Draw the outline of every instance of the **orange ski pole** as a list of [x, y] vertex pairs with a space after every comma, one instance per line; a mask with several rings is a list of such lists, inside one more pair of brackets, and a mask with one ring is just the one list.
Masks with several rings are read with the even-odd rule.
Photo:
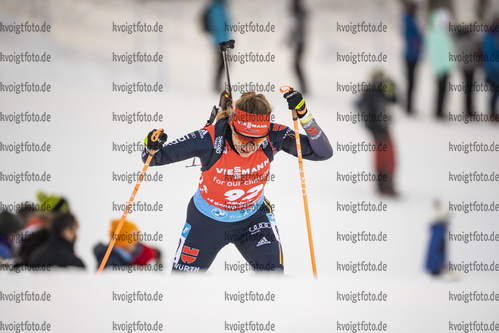
[[[301, 148], [300, 134], [299, 133], [298, 118], [296, 110], [292, 110], [292, 115], [294, 126], [297, 154], [299, 164], [299, 168], [301, 183], [304, 206], [306, 219], [307, 228], [309, 244], [312, 266], [314, 277], [317, 277], [317, 272], [313, 242], [309, 211], [307, 193], [303, 163]], [[283, 86], [280, 88], [280, 92], [283, 93], [294, 90], [288, 86], [287, 86]]]
[[[148, 168], [150, 162], [156, 151], [151, 150], [147, 159], [145, 163], [141, 173], [126, 207], [124, 212], [111, 240], [104, 257], [97, 271], [97, 275], [100, 275], [106, 264], [123, 224], [135, 198], [137, 192]], [[153, 142], [158, 140], [159, 136], [163, 131], [163, 129], [160, 129], [153, 133], [151, 139]]]

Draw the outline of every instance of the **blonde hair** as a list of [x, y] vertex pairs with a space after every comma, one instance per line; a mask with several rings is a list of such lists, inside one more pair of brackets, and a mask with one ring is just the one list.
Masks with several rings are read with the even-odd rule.
[[[242, 94], [239, 100], [235, 104], [236, 108], [249, 113], [254, 114], [260, 114], [264, 115], [272, 113], [272, 108], [265, 96], [262, 94], [257, 94], [252, 91]], [[216, 120], [225, 119], [229, 119], [232, 113], [233, 109], [229, 109], [219, 113], [216, 118]]]

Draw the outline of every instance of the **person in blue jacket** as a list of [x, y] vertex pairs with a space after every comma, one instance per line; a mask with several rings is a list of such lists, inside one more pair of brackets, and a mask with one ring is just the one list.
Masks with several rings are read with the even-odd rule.
[[415, 2], [407, 0], [404, 4], [405, 6], [403, 17], [403, 29], [405, 45], [405, 52], [404, 52], [407, 71], [407, 95], [406, 106], [408, 114], [413, 114], [413, 109], [412, 96], [415, 79], [415, 72], [419, 59], [422, 48], [423, 40], [421, 32], [416, 19], [417, 6]]
[[[229, 40], [229, 34], [226, 28], [229, 23], [229, 19], [227, 13], [225, 0], [212, 0], [205, 10], [203, 17], [204, 30], [212, 34], [214, 46], [216, 50], [218, 59], [215, 71], [215, 75], [214, 88], [216, 92], [220, 91], [220, 84], [224, 68], [224, 60], [222, 55], [219, 51], [219, 43]], [[225, 87], [221, 90], [228, 90]]]
[[446, 262], [447, 258], [447, 246], [446, 242], [447, 236], [449, 219], [448, 212], [439, 201], [435, 201], [435, 208], [437, 211], [437, 215], [430, 227], [430, 240], [429, 240], [425, 266], [426, 270], [433, 276], [437, 276], [445, 272], [447, 268]]

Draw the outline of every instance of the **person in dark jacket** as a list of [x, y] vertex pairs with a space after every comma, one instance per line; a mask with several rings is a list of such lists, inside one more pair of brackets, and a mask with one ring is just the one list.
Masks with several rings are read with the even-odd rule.
[[23, 229], [19, 231], [20, 237], [19, 241], [13, 244], [12, 253], [17, 265], [23, 265], [28, 262], [29, 258], [36, 249], [50, 241], [51, 237], [51, 233], [52, 217], [48, 214], [36, 212], [37, 214], [32, 215], [27, 222]]
[[63, 213], [56, 215], [52, 223], [51, 237], [50, 241], [34, 250], [27, 262], [31, 265], [40, 266], [74, 267], [85, 268], [84, 263], [74, 254], [74, 246], [77, 236], [77, 231], [79, 227], [79, 224], [76, 218], [70, 213]]
[[[475, 59], [471, 59], [470, 61], [460, 62], [460, 67], [462, 70], [465, 80], [466, 91], [464, 92], [465, 98], [465, 112], [468, 117], [472, 117], [474, 115], [473, 100], [474, 93], [473, 89], [474, 83], [474, 76], [475, 70], [479, 64]], [[455, 33], [456, 46], [457, 52], [464, 54], [477, 54], [480, 50], [478, 36], [475, 32], [471, 31], [467, 32], [466, 31], [463, 31]]]
[[406, 106], [408, 114], [413, 114], [413, 109], [412, 96], [415, 79], [415, 73], [417, 65], [419, 61], [420, 54], [422, 49], [423, 39], [416, 17], [417, 7], [416, 3], [412, 1], [406, 0], [404, 4], [405, 9], [403, 15], [403, 29], [405, 45], [405, 59], [407, 71], [407, 97]]
[[[19, 242], [15, 243], [13, 247], [13, 254], [16, 264], [20, 266], [25, 264], [29, 264], [29, 260], [34, 251], [41, 246], [47, 243], [51, 238], [52, 222], [56, 215], [70, 212], [69, 202], [62, 196], [54, 194], [49, 194], [42, 191], [36, 193], [39, 211], [38, 210], [21, 214], [26, 218], [23, 229], [19, 232], [22, 236]], [[23, 207], [28, 211], [35, 207], [29, 204]]]
[[381, 195], [398, 196], [394, 188], [393, 181], [395, 166], [395, 158], [394, 147], [389, 129], [389, 125], [391, 121], [391, 117], [387, 109], [388, 104], [396, 102], [394, 82], [384, 75], [382, 70], [378, 69], [373, 72], [371, 81], [371, 85], [378, 88], [363, 92], [361, 99], [358, 103], [359, 110], [367, 115], [368, 119], [365, 124], [368, 130], [372, 133], [376, 147], [384, 147], [381, 149], [377, 149], [375, 153], [375, 169], [377, 174], [382, 174], [383, 178], [377, 182], [378, 190]]
[[290, 34], [290, 41], [293, 45], [294, 51], [294, 68], [299, 81], [300, 89], [303, 94], [307, 93], [307, 85], [305, 77], [302, 68], [302, 57], [305, 50], [306, 43], [306, 29], [307, 13], [304, 7], [302, 0], [292, 0], [291, 10], [294, 22], [293, 23], [293, 27]]

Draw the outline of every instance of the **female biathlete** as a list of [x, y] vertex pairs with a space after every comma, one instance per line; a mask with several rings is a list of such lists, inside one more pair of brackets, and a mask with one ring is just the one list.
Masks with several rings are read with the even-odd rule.
[[[283, 272], [283, 256], [278, 232], [270, 203], [264, 196], [264, 189], [270, 170], [270, 165], [276, 153], [282, 150], [297, 157], [295, 134], [289, 127], [270, 122], [271, 107], [264, 95], [246, 91], [235, 104], [235, 108], [220, 112], [215, 124], [189, 134], [164, 146], [167, 139], [166, 133], [162, 133], [157, 141], [150, 140], [155, 130], [149, 133], [145, 140], [146, 147], [142, 153], [142, 158], [145, 163], [150, 150], [157, 150], [149, 166], [169, 164], [195, 157], [201, 158], [202, 170], [198, 188], [188, 205], [186, 222], [182, 230], [178, 247], [175, 256], [172, 271], [207, 271], [220, 249], [232, 242], [256, 272], [265, 271]], [[296, 91], [290, 91], [284, 94], [290, 110], [295, 109], [307, 135], [300, 135], [303, 158], [316, 161], [330, 158], [333, 153], [329, 141], [308, 110], [301, 94]]]

